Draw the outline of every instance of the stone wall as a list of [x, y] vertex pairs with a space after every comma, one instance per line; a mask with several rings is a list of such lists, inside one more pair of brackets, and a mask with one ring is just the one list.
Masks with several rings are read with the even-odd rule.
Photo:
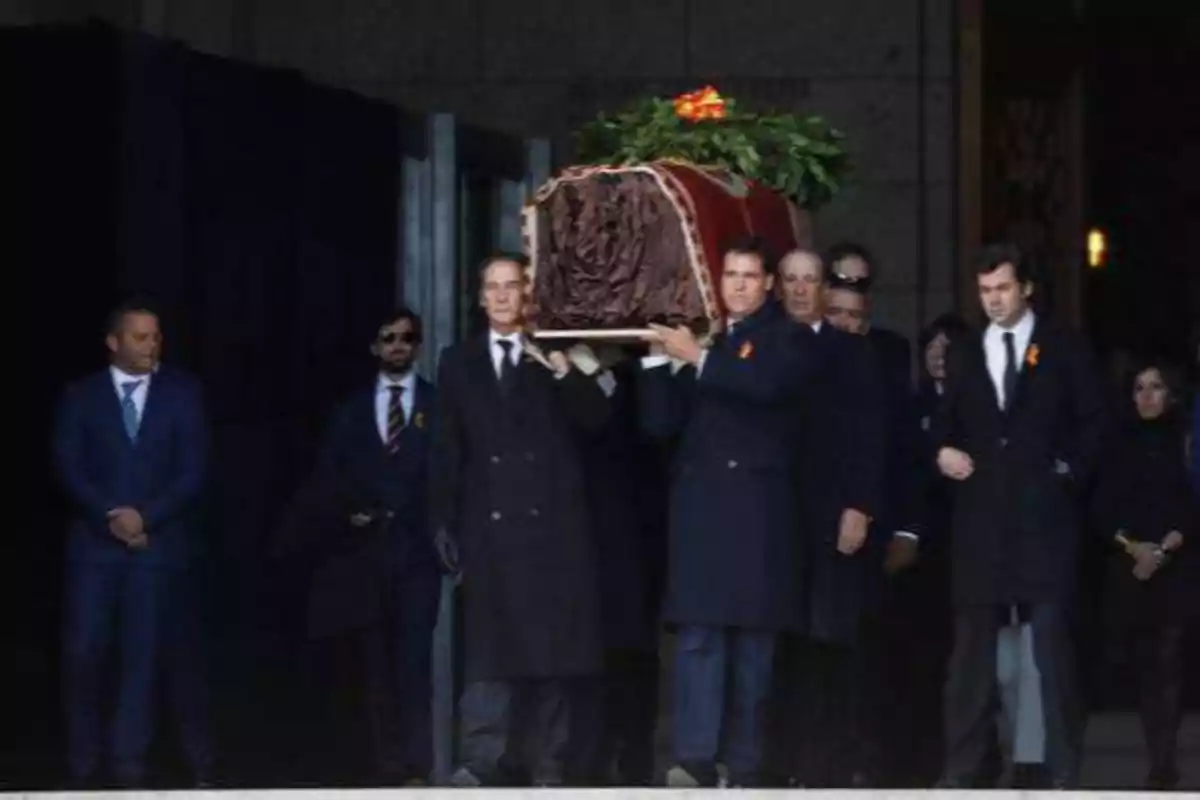
[[4, 5], [0, 22], [26, 24], [98, 17], [186, 42], [196, 49], [269, 65], [300, 69], [313, 78], [419, 110], [447, 110], [470, 122], [518, 134], [551, 136], [560, 155], [569, 158], [571, 128], [598, 111], [650, 92], [677, 92], [708, 81], [745, 103], [823, 114], [848, 133], [857, 168], [852, 184], [817, 220], [820, 245], [845, 237], [861, 240], [877, 252], [882, 264], [877, 313], [882, 322], [913, 336], [920, 323], [953, 306], [955, 250], [955, 132], [953, 52], [955, 0], [657, 0], [648, 3], [629, 0], [571, 4], [556, 0], [215, 0], [30, 0]]

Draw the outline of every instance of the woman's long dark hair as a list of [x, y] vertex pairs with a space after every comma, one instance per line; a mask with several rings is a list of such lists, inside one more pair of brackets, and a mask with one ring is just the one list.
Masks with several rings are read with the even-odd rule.
[[1154, 370], [1158, 372], [1166, 386], [1168, 394], [1167, 405], [1159, 421], [1175, 426], [1181, 426], [1184, 417], [1186, 394], [1184, 383], [1183, 371], [1167, 359], [1156, 356], [1138, 358], [1133, 362], [1122, 380], [1123, 391], [1121, 413], [1123, 420], [1139, 421], [1133, 394], [1138, 377], [1147, 371]]
[[936, 318], [920, 331], [918, 337], [918, 351], [919, 377], [918, 384], [922, 392], [932, 390], [933, 379], [928, 372], [925, 361], [925, 353], [931, 342], [940, 334], [944, 334], [949, 343], [948, 347], [965, 338], [970, 329], [966, 322], [956, 314], [950, 313], [945, 313]]

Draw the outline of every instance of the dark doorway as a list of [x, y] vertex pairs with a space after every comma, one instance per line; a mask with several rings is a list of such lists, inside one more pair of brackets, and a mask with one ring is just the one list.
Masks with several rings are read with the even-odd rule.
[[[1105, 359], [1114, 381], [1127, 377], [1128, 368], [1139, 356], [1165, 357], [1182, 368], [1193, 370], [1191, 384], [1195, 390], [1195, 344], [1188, 341], [1200, 322], [1200, 228], [1194, 220], [1200, 203], [1200, 100], [1194, 88], [1195, 48], [1200, 30], [1195, 13], [1184, 4], [1156, 6], [1152, 14], [1113, 0], [1093, 0], [1085, 5], [1086, 44], [1084, 51], [1087, 92], [1086, 130], [1088, 223], [1105, 232], [1109, 251], [1103, 264], [1086, 270], [1084, 323]], [[1117, 680], [1097, 698], [1102, 707], [1131, 707], [1133, 700]], [[1185, 683], [1188, 708], [1200, 708], [1200, 689], [1194, 681]], [[1187, 658], [1193, 666], [1200, 657], [1200, 643], [1193, 634]], [[1126, 411], [1124, 392], [1117, 394], [1118, 407]]]
[[1195, 48], [1200, 39], [1196, 13], [1185, 4], [1165, 4], [1148, 14], [1126, 3], [1103, 0], [1087, 3], [1087, 125], [1090, 220], [1107, 233], [1111, 253], [1103, 268], [1089, 270], [1087, 324], [1104, 350], [1163, 353], [1184, 364], [1195, 358], [1186, 345], [1190, 331], [1200, 322], [1200, 227], [1194, 222], [1200, 199], [1200, 98], [1195, 89]]

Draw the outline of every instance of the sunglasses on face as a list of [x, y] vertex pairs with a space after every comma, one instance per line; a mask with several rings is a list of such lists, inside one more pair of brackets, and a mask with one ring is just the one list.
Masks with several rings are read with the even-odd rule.
[[394, 343], [413, 344], [418, 343], [419, 339], [415, 332], [409, 331], [398, 333], [391, 331], [381, 333], [378, 339], [379, 343], [386, 345], [396, 344]]
[[861, 294], [866, 294], [870, 289], [872, 280], [870, 276], [857, 277], [845, 275], [837, 272], [831, 272], [828, 277], [828, 282], [831, 288], [840, 289], [848, 289]]

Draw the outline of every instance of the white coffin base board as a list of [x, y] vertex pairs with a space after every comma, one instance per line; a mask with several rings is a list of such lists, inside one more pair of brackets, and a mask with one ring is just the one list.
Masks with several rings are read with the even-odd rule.
[[1090, 791], [1063, 792], [1059, 791], [875, 790], [749, 790], [691, 789], [507, 789], [397, 788], [368, 790], [311, 789], [307, 790], [245, 790], [52, 793], [0, 793], [0, 797], [24, 800], [101, 800], [106, 797], [115, 800], [326, 800], [423, 800], [428, 797], [443, 800], [583, 800], [702, 800], [725, 798], [740, 800], [777, 800], [786, 796], [801, 800], [960, 800], [1061, 800], [1072, 797], [1106, 800], [1157, 800], [1163, 795], [1147, 792]]

